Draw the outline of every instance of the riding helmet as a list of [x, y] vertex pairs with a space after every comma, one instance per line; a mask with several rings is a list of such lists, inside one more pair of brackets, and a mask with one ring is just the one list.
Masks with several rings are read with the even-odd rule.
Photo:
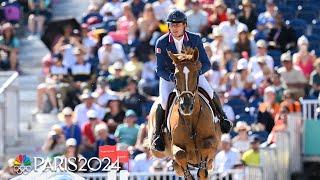
[[180, 22], [186, 23], [187, 21], [187, 17], [184, 12], [183, 12], [179, 10], [176, 9], [174, 10], [173, 11], [169, 13], [167, 20], [168, 23], [182, 23]]

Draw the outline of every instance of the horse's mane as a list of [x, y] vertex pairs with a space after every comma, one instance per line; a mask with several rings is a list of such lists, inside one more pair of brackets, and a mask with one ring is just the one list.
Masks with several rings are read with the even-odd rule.
[[175, 54], [175, 55], [179, 61], [179, 63], [175, 64], [178, 66], [183, 65], [192, 64], [197, 61], [194, 59], [193, 58], [193, 54], [195, 50], [195, 49], [188, 47], [183, 47], [181, 53]]

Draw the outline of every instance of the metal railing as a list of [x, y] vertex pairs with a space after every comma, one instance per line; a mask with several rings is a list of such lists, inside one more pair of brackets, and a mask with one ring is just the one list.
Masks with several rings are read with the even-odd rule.
[[9, 145], [13, 145], [17, 140], [19, 136], [19, 120], [20, 116], [19, 111], [20, 113], [19, 105], [19, 88], [18, 83], [16, 80], [18, 76], [18, 72], [9, 71], [5, 72], [0, 72], [0, 83], [2, 84], [0, 88], [0, 161], [5, 157], [5, 148]]
[[316, 119], [320, 118], [320, 99], [301, 99], [300, 101], [302, 105], [302, 116], [303, 120], [307, 120]]
[[[213, 171], [209, 173], [209, 179], [212, 180], [232, 180], [230, 179], [237, 180], [262, 180], [263, 174], [263, 170], [259, 167], [246, 167], [243, 169], [239, 169], [229, 170], [223, 173], [220, 173]], [[121, 176], [121, 173], [117, 175], [119, 179], [124, 180], [158, 180], [162, 179], [173, 180], [182, 180], [185, 178], [177, 176], [176, 176], [175, 172], [154, 172], [153, 173], [147, 172], [129, 172], [125, 175]], [[114, 179], [110, 178], [109, 173], [81, 173], [77, 175], [79, 175], [85, 178], [85, 179], [96, 180], [112, 180]], [[191, 173], [195, 178], [197, 172], [195, 171], [191, 171]]]

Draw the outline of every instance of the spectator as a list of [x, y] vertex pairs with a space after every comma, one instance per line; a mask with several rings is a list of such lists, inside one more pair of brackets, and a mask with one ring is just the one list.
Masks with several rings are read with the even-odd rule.
[[122, 101], [125, 108], [134, 110], [138, 117], [140, 117], [144, 114], [142, 114], [143, 108], [144, 103], [146, 103], [147, 99], [138, 92], [137, 85], [138, 84], [137, 80], [134, 79], [129, 77], [126, 89], [127, 91]]
[[122, 104], [120, 100], [117, 96], [114, 96], [108, 101], [107, 106], [107, 111], [103, 119], [104, 122], [107, 123], [109, 131], [109, 133], [114, 134], [115, 131], [118, 125], [123, 123], [125, 116], [125, 112], [123, 109]]
[[208, 18], [208, 14], [204, 11], [201, 9], [201, 5], [198, 0], [193, 0], [191, 1], [192, 5], [192, 9], [186, 12], [186, 14], [188, 21], [188, 29], [192, 32], [202, 34], [206, 34], [207, 30]]
[[116, 92], [112, 91], [110, 88], [110, 86], [106, 77], [100, 76], [97, 80], [97, 87], [94, 93], [93, 94], [94, 98], [96, 99], [96, 103], [100, 106], [102, 107], [106, 107], [108, 102], [115, 96], [116, 96]]
[[281, 131], [283, 131], [287, 129], [287, 116], [289, 112], [289, 110], [287, 106], [282, 106], [281, 105], [279, 114], [276, 115], [275, 119], [275, 123], [274, 127], [273, 127], [271, 132], [268, 136], [268, 138], [266, 144], [269, 145], [276, 143], [276, 137], [275, 133]]
[[56, 93], [57, 95], [57, 89], [58, 83], [63, 82], [68, 82], [68, 70], [62, 63], [62, 58], [61, 54], [58, 54], [53, 56], [53, 60], [54, 64], [50, 67], [49, 73], [46, 78], [45, 82], [38, 85], [37, 90], [37, 109], [32, 113], [35, 114], [42, 112], [43, 108], [43, 103], [44, 103], [43, 99], [45, 95], [48, 95], [49, 99], [50, 102], [53, 108], [52, 107], [51, 113], [54, 114], [58, 113], [58, 107]]
[[218, 91], [218, 94], [217, 92], [220, 101], [222, 104], [222, 108], [226, 115], [228, 119], [229, 120], [233, 122], [235, 121], [235, 114], [232, 108], [232, 107], [227, 104], [226, 105], [227, 101], [226, 96], [224, 91]]
[[87, 113], [88, 111], [92, 109], [93, 111], [94, 109], [98, 119], [102, 119], [105, 113], [105, 110], [101, 108], [98, 104], [94, 103], [94, 99], [91, 93], [83, 93], [80, 97], [83, 103], [80, 104], [76, 106], [74, 111], [75, 115], [75, 120], [81, 128], [88, 120]]
[[257, 57], [257, 62], [260, 69], [260, 71], [258, 71], [254, 74], [252, 73], [253, 76], [255, 80], [255, 86], [258, 87], [262, 87], [263, 83], [265, 83], [267, 80], [269, 84], [269, 81], [271, 77], [273, 72], [273, 68], [270, 68], [267, 63], [266, 60], [267, 62], [266, 56], [261, 56]]
[[267, 54], [267, 45], [266, 41], [262, 40], [258, 40], [256, 44], [257, 48], [257, 54], [254, 56], [250, 58], [248, 66], [250, 73], [254, 75], [259, 74], [257, 73], [262, 72], [261, 66], [260, 66], [258, 61], [260, 57], [264, 60], [266, 64], [269, 69], [273, 69], [274, 67], [274, 61], [272, 57]]
[[264, 30], [269, 29], [271, 29], [275, 24], [275, 17], [277, 13], [277, 7], [274, 2], [273, 0], [267, 0], [266, 3], [266, 11], [259, 14], [258, 18], [258, 22], [256, 22], [260, 25], [262, 25]]
[[[223, 76], [222, 72], [220, 70], [219, 63], [217, 61], [213, 61], [212, 64], [211, 69], [205, 73], [205, 76], [210, 84], [212, 88], [216, 90], [220, 88], [222, 76]], [[206, 48], [210, 50], [212, 49], [208, 48]]]
[[53, 157], [61, 155], [65, 150], [65, 142], [66, 140], [63, 132], [62, 127], [56, 124], [51, 127], [51, 131], [49, 131], [48, 136], [43, 146], [42, 145], [42, 149], [46, 154], [47, 152], [47, 157]]
[[121, 62], [117, 61], [111, 66], [109, 68], [110, 75], [108, 77], [108, 81], [110, 85], [110, 89], [114, 91], [119, 92], [123, 90], [126, 87], [127, 83], [128, 76], [123, 72], [123, 65]]
[[[97, 41], [91, 36], [89, 36], [89, 28], [87, 24], [81, 24], [81, 28], [82, 40], [83, 45], [85, 49], [86, 54], [85, 57], [86, 60], [90, 60], [95, 57], [95, 51], [94, 53], [97, 43]], [[92, 66], [95, 66], [96, 64], [91, 63]]]
[[101, 66], [105, 66], [107, 67], [113, 64], [117, 61], [122, 61], [120, 62], [125, 63], [126, 61], [126, 59], [124, 51], [121, 45], [117, 43], [114, 43], [113, 38], [110, 36], [104, 36], [102, 40], [102, 46], [100, 47], [98, 51], [98, 55], [99, 61]]
[[216, 26], [215, 28], [214, 26], [213, 32], [212, 32], [214, 40], [210, 44], [213, 56], [212, 55], [211, 61], [217, 60], [218, 61], [222, 59], [225, 46], [224, 39], [224, 35], [223, 37], [222, 30], [221, 31], [220, 27]]
[[62, 112], [58, 114], [58, 119], [62, 121], [64, 124], [62, 127], [63, 132], [66, 139], [74, 138], [76, 141], [77, 145], [80, 145], [81, 143], [81, 130], [79, 126], [74, 121], [74, 113], [70, 107], [65, 107], [62, 111]]
[[251, 74], [249, 74], [248, 69], [248, 63], [246, 59], [243, 58], [239, 60], [237, 64], [237, 70], [236, 72], [232, 72], [229, 77], [229, 83], [231, 87], [230, 90], [229, 94], [232, 96], [239, 96], [243, 94], [244, 89], [252, 88], [253, 80], [254, 80]]
[[9, 23], [4, 23], [2, 26], [2, 34], [0, 37], [0, 44], [1, 60], [2, 60], [1, 64], [1, 68], [5, 70], [6, 70], [10, 69], [15, 71], [18, 70], [18, 66], [17, 68], [18, 62], [18, 54], [20, 43], [14, 32], [14, 30], [13, 26]]
[[152, 157], [147, 140], [145, 139], [143, 143], [143, 151], [142, 153], [137, 155], [133, 160], [131, 164], [132, 170], [130, 171], [135, 172], [149, 172], [150, 168], [154, 162], [155, 159]]
[[99, 22], [102, 22], [103, 20], [103, 16], [99, 14], [99, 7], [101, 7], [101, 5], [97, 3], [91, 2], [89, 6], [88, 7], [87, 12], [85, 12], [82, 18], [82, 23], [88, 23], [90, 18], [92, 17], [97, 18]]
[[272, 27], [270, 31], [268, 34], [269, 48], [272, 49], [277, 49], [283, 52], [285, 52], [294, 48], [296, 43], [296, 36], [294, 31], [293, 28], [287, 25], [283, 22], [282, 15], [278, 13], [275, 17], [275, 24], [273, 28]]
[[58, 39], [56, 44], [54, 45], [52, 49], [54, 53], [61, 53], [63, 56], [63, 65], [69, 68], [75, 64], [76, 64], [77, 59], [75, 53], [74, 55], [74, 50], [76, 49], [80, 49], [84, 55], [86, 53], [86, 49], [85, 48], [81, 42], [81, 39], [79, 30], [73, 30], [71, 26], [70, 25], [66, 25], [64, 28], [64, 35]]
[[314, 69], [315, 68], [311, 74], [310, 77], [310, 81], [309, 83], [312, 87], [311, 91], [311, 95], [314, 97], [319, 97], [320, 87], [320, 60], [319, 58], [315, 61], [314, 65]]
[[[167, 161], [159, 159], [155, 159], [157, 160], [154, 160], [150, 168], [149, 167], [149, 171], [152, 175], [154, 173], [165, 172], [163, 173], [167, 172], [168, 168]], [[163, 176], [165, 177], [161, 177], [164, 179], [170, 178], [167, 176]], [[159, 179], [161, 180], [161, 178]]]
[[285, 85], [285, 89], [287, 89], [291, 91], [294, 95], [294, 98], [303, 97], [304, 97], [305, 91], [304, 89], [306, 85], [306, 79], [302, 71], [298, 68], [294, 66], [291, 57], [290, 52], [287, 52], [281, 55], [281, 61], [283, 65], [283, 67], [279, 68], [278, 71], [281, 76], [281, 79], [284, 85]]
[[129, 55], [130, 61], [127, 62], [124, 66], [124, 70], [126, 74], [127, 75], [134, 78], [139, 79], [141, 78], [141, 74], [143, 67], [143, 63], [139, 61], [137, 54], [135, 52], [131, 52]]
[[142, 17], [139, 18], [137, 22], [138, 23], [139, 35], [139, 40], [143, 42], [148, 42], [148, 41], [151, 37], [154, 31], [158, 28], [159, 24], [158, 20], [157, 20], [155, 15], [154, 10], [151, 4], [146, 4], [144, 8]]
[[292, 60], [293, 58], [293, 64], [299, 67], [302, 71], [305, 77], [308, 79], [310, 78], [310, 75], [313, 70], [313, 65], [316, 58], [315, 54], [311, 52], [308, 51], [309, 46], [309, 42], [307, 38], [304, 35], [300, 37], [297, 42], [299, 50], [297, 53], [293, 54]]
[[50, 12], [47, 11], [47, 6], [45, 0], [28, 0], [28, 5], [30, 14], [28, 18], [28, 26], [31, 36], [36, 35], [40, 37], [41, 33], [42, 33], [44, 24], [46, 19], [46, 15]]
[[238, 16], [238, 20], [246, 25], [247, 25], [248, 29], [249, 33], [250, 32], [256, 28], [257, 19], [257, 15], [255, 10], [253, 6], [255, 5], [253, 4], [252, 4], [250, 0], [242, 0], [242, 10]]
[[[64, 161], [61, 167], [67, 167], [67, 170], [73, 172], [78, 172], [79, 168], [84, 166], [84, 162], [79, 159], [84, 157], [80, 154], [79, 155], [78, 149], [79, 145], [77, 144], [77, 140], [73, 138], [70, 138], [66, 140], [66, 150], [62, 158], [64, 158], [68, 159], [68, 162]], [[71, 159], [74, 158], [75, 158], [75, 160]], [[72, 163], [69, 162], [72, 161]], [[74, 166], [75, 164], [76, 166], [76, 167]], [[68, 164], [63, 164], [66, 163]]]
[[223, 134], [221, 137], [221, 151], [217, 153], [216, 157], [215, 155], [214, 166], [215, 170], [219, 173], [223, 173], [227, 171], [228, 170], [233, 169], [235, 165], [240, 164], [241, 155], [237, 149], [232, 148], [231, 142], [231, 138], [229, 134]]
[[257, 117], [257, 122], [262, 124], [265, 126], [265, 130], [268, 132], [271, 132], [272, 128], [274, 125], [274, 120], [275, 116], [279, 111], [279, 105], [275, 100], [276, 96], [274, 87], [270, 86], [264, 89], [264, 99], [262, 103], [259, 106]]
[[76, 63], [70, 67], [70, 73], [72, 77], [74, 83], [73, 85], [75, 88], [80, 90], [81, 88], [81, 86], [86, 86], [91, 87], [95, 80], [95, 76], [93, 68], [90, 63], [86, 62], [84, 58], [84, 52], [79, 48], [75, 48], [73, 51], [73, 53], [76, 57]]
[[95, 143], [96, 147], [95, 148], [96, 156], [98, 156], [99, 152], [99, 148], [100, 146], [109, 145], [116, 145], [117, 142], [116, 141], [115, 137], [113, 135], [109, 134], [108, 129], [105, 123], [101, 123], [97, 125], [96, 125], [94, 129], [95, 135], [95, 139], [96, 139]]
[[244, 24], [240, 22], [236, 19], [236, 14], [234, 10], [232, 9], [228, 9], [227, 12], [228, 21], [222, 22], [219, 26], [223, 35], [225, 44], [230, 47], [232, 47], [233, 43], [233, 41], [237, 36], [237, 30], [241, 28], [242, 29], [246, 28], [247, 30], [247, 26]]
[[100, 124], [101, 124], [105, 123], [103, 122], [98, 119], [98, 115], [96, 111], [92, 109], [90, 109], [87, 113], [88, 120], [85, 122], [81, 128], [82, 128], [83, 143], [82, 144], [82, 152], [83, 154], [86, 158], [94, 156], [95, 151], [94, 150], [95, 146], [94, 144], [96, 140], [94, 133], [95, 127]]
[[124, 3], [122, 6], [123, 12], [123, 16], [122, 16], [117, 20], [117, 24], [116, 31], [112, 31], [107, 34], [111, 37], [112, 37], [113, 40], [122, 44], [132, 44], [130, 43], [134, 40], [137, 27], [136, 19], [135, 18], [133, 14], [132, 15], [131, 7], [128, 3]]
[[242, 160], [245, 165], [248, 166], [260, 166], [260, 149], [259, 151], [260, 140], [258, 136], [256, 135], [252, 135], [251, 134], [250, 139], [251, 148], [245, 152], [242, 156]]
[[272, 86], [275, 88], [276, 92], [276, 102], [279, 103], [282, 101], [282, 97], [284, 89], [283, 90], [281, 79], [280, 79], [281, 77], [279, 73], [275, 71], [272, 75], [271, 78]]
[[235, 58], [234, 54], [230, 47], [224, 47], [223, 52], [223, 57], [221, 62], [220, 63], [221, 65], [220, 66], [223, 72], [228, 73], [229, 73], [235, 70], [236, 69], [237, 61]]
[[[244, 27], [241, 27], [237, 29], [238, 35], [234, 42], [234, 45], [232, 46], [235, 53], [237, 53], [238, 57], [244, 58], [246, 58], [242, 55], [245, 54], [250, 57], [256, 54], [256, 45], [254, 41], [250, 39], [248, 32], [248, 29]], [[245, 52], [247, 53], [242, 53]]]
[[122, 2], [121, 2], [118, 0], [114, 0], [106, 2], [105, 3], [100, 10], [100, 16], [101, 14], [104, 18], [105, 17], [110, 13], [117, 19], [121, 17], [123, 13], [122, 8]]
[[159, 0], [152, 3], [152, 4], [155, 15], [156, 19], [160, 21], [166, 22], [166, 19], [168, 15], [172, 5], [173, 5], [171, 1], [169, 0]]
[[250, 148], [250, 143], [248, 133], [250, 130], [251, 129], [249, 125], [244, 121], [239, 121], [236, 123], [236, 127], [234, 129], [235, 132], [239, 134], [233, 138], [232, 141], [233, 147], [239, 150], [241, 152], [239, 153], [244, 153], [246, 151]]
[[155, 72], [156, 66], [156, 58], [154, 54], [154, 52], [150, 52], [152, 53], [149, 53], [149, 61], [144, 63], [143, 65], [141, 79], [142, 79], [148, 82], [154, 82], [152, 81], [156, 80], [156, 70]]
[[134, 146], [136, 142], [138, 134], [139, 128], [140, 127], [136, 124], [135, 123], [137, 119], [137, 115], [136, 114], [133, 110], [129, 109], [128, 111], [127, 109], [125, 116], [125, 120], [124, 124], [120, 124], [117, 128], [115, 134], [115, 136], [118, 138], [118, 142], [127, 146]]
[[284, 107], [283, 106], [287, 107], [290, 113], [297, 112], [301, 112], [301, 107], [300, 102], [295, 100], [293, 94], [289, 91], [291, 90], [285, 90], [283, 93], [283, 100], [280, 105], [280, 107]]
[[137, 19], [142, 16], [144, 10], [145, 4], [146, 3], [142, 0], [133, 0], [132, 2], [131, 0], [130, 7], [131, 5], [132, 12], [136, 19]]
[[219, 25], [220, 23], [228, 20], [226, 11], [227, 7], [224, 2], [223, 0], [215, 0], [213, 4], [213, 8], [211, 12], [210, 12], [208, 17], [209, 25]]

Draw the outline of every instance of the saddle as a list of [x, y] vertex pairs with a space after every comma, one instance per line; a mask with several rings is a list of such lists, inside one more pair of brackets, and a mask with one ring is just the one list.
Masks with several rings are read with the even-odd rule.
[[[163, 127], [167, 127], [163, 129], [166, 129], [169, 133], [170, 129], [168, 126], [168, 119], [170, 112], [171, 114], [171, 109], [174, 102], [177, 96], [176, 92], [171, 92], [168, 99], [167, 106], [165, 113], [165, 120], [163, 126]], [[213, 111], [213, 115], [219, 116], [219, 114], [217, 108], [214, 104], [208, 93], [202, 88], [200, 87], [198, 87], [198, 92], [197, 92], [200, 96], [202, 98], [207, 102], [208, 106], [211, 107], [212, 111]]]

